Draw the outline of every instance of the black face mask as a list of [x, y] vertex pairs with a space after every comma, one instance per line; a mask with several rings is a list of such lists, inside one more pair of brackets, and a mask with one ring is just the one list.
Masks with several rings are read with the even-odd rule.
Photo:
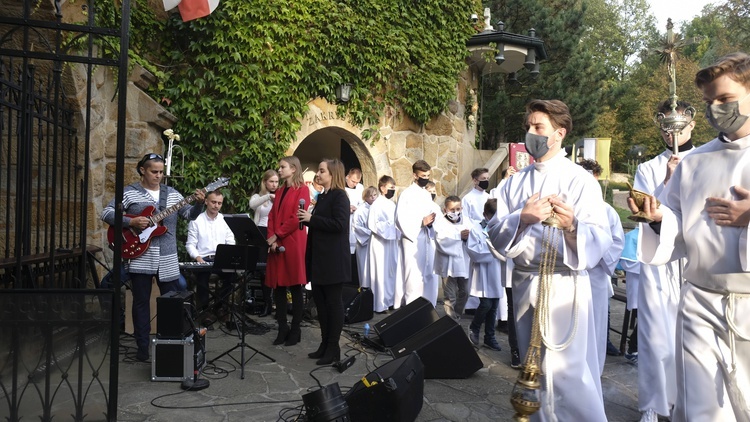
[[480, 181], [478, 182], [478, 186], [483, 190], [484, 190], [488, 189], [489, 185], [489, 181], [487, 180], [483, 180], [485, 181]]
[[436, 196], [436, 194], [435, 193], [431, 193], [431, 197], [433, 201], [435, 200]]
[[395, 189], [388, 189], [386, 194], [385, 195], [386, 198], [389, 199], [393, 198], [393, 197], [395, 194]]
[[417, 183], [419, 187], [423, 188], [429, 183], [429, 179], [425, 178], [417, 178]]

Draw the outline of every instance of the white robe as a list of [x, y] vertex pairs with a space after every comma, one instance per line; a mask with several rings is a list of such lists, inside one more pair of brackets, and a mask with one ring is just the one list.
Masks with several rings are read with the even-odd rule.
[[505, 291], [502, 283], [503, 279], [501, 261], [505, 259], [492, 246], [486, 231], [478, 223], [473, 225], [467, 243], [467, 251], [471, 261], [469, 278], [470, 286], [470, 296], [480, 298], [503, 298]]
[[470, 224], [478, 224], [485, 218], [483, 217], [485, 203], [490, 196], [486, 191], [474, 188], [462, 198], [461, 202], [462, 204], [462, 216], [467, 219]]
[[383, 196], [379, 196], [370, 207], [367, 225], [372, 234], [370, 238], [370, 246], [368, 250], [368, 263], [369, 277], [374, 298], [373, 308], [375, 312], [382, 312], [394, 305], [394, 298], [397, 276], [399, 272], [399, 244], [400, 233], [395, 225], [395, 214], [396, 204]]
[[[638, 365], [639, 410], [644, 411], [651, 409], [664, 416], [668, 416], [676, 398], [675, 333], [677, 311], [680, 294], [680, 278], [681, 266], [679, 260], [658, 266], [642, 264], [638, 286], [638, 337], [646, 340], [639, 344]], [[666, 175], [667, 163], [673, 152], [667, 150], [650, 160], [639, 165], [634, 181], [634, 188], [653, 195], [659, 198], [666, 187], [663, 182]], [[695, 149], [678, 154], [683, 158]]]
[[364, 202], [358, 208], [353, 215], [353, 221], [352, 226], [356, 240], [356, 247], [355, 251], [357, 260], [357, 267], [359, 278], [360, 286], [363, 287], [371, 288], [371, 281], [369, 276], [368, 259], [368, 254], [371, 232], [368, 226], [368, 218], [370, 210], [370, 204]]
[[[706, 213], [706, 197], [716, 197], [737, 200], [733, 186], [750, 187], [750, 135], [730, 143], [715, 139], [697, 149], [682, 160], [661, 197], [663, 216], [659, 236], [647, 225], [642, 224], [640, 231], [640, 259], [652, 265], [660, 265], [678, 258], [687, 257], [684, 273], [686, 284], [682, 290], [677, 320], [677, 392], [673, 420], [730, 420], [747, 421], [749, 412], [746, 392], [750, 390], [750, 322], [747, 316], [750, 310], [750, 250], [747, 227], [718, 226]], [[641, 310], [644, 304], [639, 302], [639, 326]]]
[[[554, 193], [573, 207], [577, 222], [574, 242], [568, 239], [571, 235], [560, 234], [557, 257], [550, 295], [550, 316], [544, 348], [542, 367], [542, 409], [533, 416], [532, 420], [547, 421], [553, 411], [559, 421], [588, 421], [597, 422], [606, 421], [596, 353], [594, 323], [592, 316], [591, 288], [587, 271], [595, 266], [612, 243], [600, 188], [595, 179], [581, 167], [572, 162], [561, 153], [550, 160], [528, 166], [509, 179], [496, 194], [498, 201], [497, 215], [488, 223], [489, 235], [496, 250], [514, 262], [513, 285], [513, 296], [518, 342], [523, 361], [529, 345], [534, 308], [537, 303], [538, 268], [540, 263], [543, 229], [541, 222], [526, 227], [520, 220], [521, 211], [529, 197], [536, 193], [543, 197]], [[568, 339], [567, 347], [560, 347]]]
[[[400, 194], [396, 209], [395, 217], [396, 225], [402, 234], [401, 243], [401, 262], [403, 282], [403, 298], [395, 296], [395, 302], [400, 304], [402, 299], [407, 305], [425, 293], [425, 283], [432, 283], [432, 262], [434, 258], [434, 247], [430, 228], [422, 226], [422, 219], [434, 211], [433, 204], [429, 192], [413, 183]], [[435, 298], [432, 302], [435, 306], [437, 298], [437, 290], [435, 289]], [[430, 284], [429, 288], [431, 294], [432, 289]]]
[[[363, 185], [359, 182], [354, 188], [350, 188], [346, 187], [345, 190], [350, 201], [350, 205], [359, 208], [364, 202], [362, 196], [364, 189]], [[353, 213], [350, 213], [350, 229], [349, 233], [350, 253], [355, 255], [356, 247], [356, 238], [353, 229]]]
[[461, 238], [461, 231], [465, 229], [470, 229], [471, 226], [460, 221], [454, 224], [442, 215], [438, 215], [433, 225], [435, 232], [435, 246], [436, 244], [433, 272], [441, 277], [457, 277], [468, 278], [469, 274], [469, 260], [465, 242]]
[[622, 252], [624, 244], [624, 234], [619, 215], [611, 205], [605, 204], [609, 225], [610, 232], [613, 242], [612, 246], [606, 250], [600, 262], [588, 272], [591, 284], [594, 323], [596, 334], [597, 355], [599, 360], [599, 375], [603, 373], [606, 357], [608, 330], [609, 298], [614, 294], [611, 279]]

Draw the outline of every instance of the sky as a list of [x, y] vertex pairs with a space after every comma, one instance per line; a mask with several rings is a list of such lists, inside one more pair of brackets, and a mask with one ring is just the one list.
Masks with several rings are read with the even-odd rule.
[[720, 0], [647, 0], [650, 6], [652, 13], [657, 18], [657, 27], [661, 33], [666, 31], [667, 18], [671, 18], [675, 26], [674, 30], [678, 31], [681, 27], [680, 22], [692, 20], [696, 15], [700, 15], [703, 7], [708, 4], [722, 3]]

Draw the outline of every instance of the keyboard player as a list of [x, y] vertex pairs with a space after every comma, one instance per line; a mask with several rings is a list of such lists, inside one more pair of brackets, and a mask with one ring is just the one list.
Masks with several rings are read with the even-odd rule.
[[[223, 202], [223, 194], [217, 190], [207, 194], [205, 201], [206, 210], [188, 224], [188, 233], [186, 247], [189, 256], [198, 263], [210, 263], [214, 261], [217, 245], [222, 244], [235, 244], [234, 234], [224, 220], [223, 216], [220, 212]], [[203, 313], [208, 311], [210, 300], [209, 281], [212, 271], [196, 271], [196, 294], [199, 304], [199, 311]], [[231, 285], [233, 274], [217, 272], [221, 280], [221, 285], [218, 295], [219, 300], [214, 305], [215, 314], [220, 317], [229, 315], [225, 305], [227, 296], [231, 293]], [[204, 324], [209, 325], [212, 321], [203, 320]]]

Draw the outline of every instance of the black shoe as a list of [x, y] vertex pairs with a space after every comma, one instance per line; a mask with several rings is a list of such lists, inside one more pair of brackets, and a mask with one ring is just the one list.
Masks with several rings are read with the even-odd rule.
[[498, 321], [496, 326], [496, 330], [502, 333], [508, 334], [509, 333], [508, 328], [508, 321]]
[[495, 338], [491, 338], [489, 339], [485, 339], [484, 341], [484, 345], [489, 348], [496, 351], [502, 351], [501, 347]]
[[510, 363], [511, 368], [516, 369], [521, 369], [522, 367], [519, 351], [515, 349], [511, 351], [511, 365]]
[[321, 343], [318, 349], [314, 352], [308, 353], [308, 357], [312, 359], [318, 359], [322, 358], [325, 354], [326, 347], [326, 343]]
[[607, 345], [606, 354], [610, 356], [621, 356], [622, 354], [618, 348], [613, 344], [609, 341], [608, 340]]
[[150, 359], [150, 357], [148, 353], [142, 353], [138, 352], [135, 357], [136, 361], [143, 362], [148, 362]]
[[331, 348], [327, 348], [325, 353], [323, 357], [316, 361], [316, 365], [329, 365], [334, 363], [340, 361], [340, 348], [336, 346], [335, 350]]
[[271, 305], [267, 305], [269, 306], [264, 307], [263, 311], [257, 316], [261, 317], [265, 317], [273, 314], [273, 310]]
[[286, 346], [291, 346], [295, 345], [299, 343], [301, 339], [301, 331], [299, 327], [295, 327], [297, 328], [292, 328], [287, 336], [285, 341], [284, 344]]
[[276, 339], [273, 341], [273, 345], [280, 345], [285, 343], [290, 332], [289, 326], [287, 325], [283, 325], [285, 326], [279, 326], [279, 328], [278, 333]]

